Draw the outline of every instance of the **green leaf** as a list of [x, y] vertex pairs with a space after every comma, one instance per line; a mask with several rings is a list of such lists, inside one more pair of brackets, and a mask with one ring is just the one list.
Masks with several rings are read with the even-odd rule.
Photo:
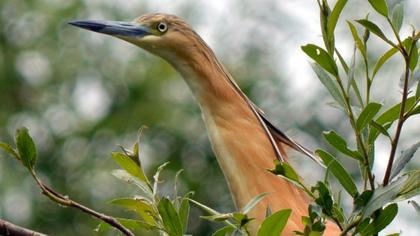
[[232, 218], [236, 223], [237, 226], [238, 224], [238, 228], [242, 228], [248, 224], [249, 222], [253, 220], [253, 218], [248, 218], [248, 216], [247, 215], [240, 212], [235, 212], [232, 214]]
[[360, 38], [357, 32], [357, 30], [355, 26], [349, 21], [347, 21], [347, 23], [349, 27], [356, 45], [359, 50], [364, 58], [368, 57], [367, 56], [366, 53], [366, 49], [364, 44]]
[[241, 212], [244, 214], [246, 214], [250, 211], [265, 197], [271, 193], [269, 193], [265, 192], [260, 194], [255, 197], [245, 205]]
[[375, 77], [377, 73], [386, 61], [398, 52], [398, 49], [396, 48], [392, 48], [386, 52], [380, 57], [375, 66], [373, 71], [372, 78], [374, 78]]
[[268, 170], [272, 173], [276, 175], [282, 176], [292, 181], [296, 182], [300, 182], [299, 176], [298, 175], [294, 169], [286, 162], [281, 162], [277, 160], [274, 161], [275, 165], [275, 169], [271, 170]]
[[376, 129], [378, 131], [387, 137], [391, 140], [392, 139], [390, 135], [385, 127], [372, 120], [371, 122], [370, 120], [370, 125]]
[[328, 22], [331, 14], [331, 10], [326, 0], [322, 0], [322, 2], [323, 3], [319, 4], [320, 10], [320, 16], [321, 30], [323, 38], [324, 43], [326, 47], [326, 48], [330, 55], [333, 55], [334, 51], [334, 40], [332, 37], [332, 41], [329, 37], [328, 28]]
[[180, 205], [179, 210], [179, 217], [183, 227], [183, 234], [185, 234], [187, 230], [188, 226], [189, 213], [190, 209], [189, 202], [187, 198], [183, 198]]
[[21, 127], [23, 128], [18, 129], [16, 133], [16, 143], [19, 155], [22, 162], [27, 168], [32, 169], [33, 169], [34, 166], [36, 161], [36, 148], [34, 142], [30, 136], [26, 127]]
[[229, 236], [234, 232], [235, 228], [234, 226], [229, 225], [224, 227], [223, 227], [218, 230], [211, 235], [213, 236]]
[[404, 8], [402, 3], [397, 3], [394, 7], [392, 13], [392, 23], [397, 32], [397, 34], [400, 30], [403, 22], [404, 14]]
[[[333, 200], [331, 194], [331, 192], [327, 184], [320, 181], [318, 181], [316, 185], [317, 186], [312, 187], [311, 190], [313, 193], [318, 192], [318, 197], [316, 197], [315, 201], [318, 206], [316, 205], [310, 205], [311, 209], [311, 212], [315, 213], [317, 213], [317, 216], [322, 216], [321, 212], [325, 214], [326, 216], [331, 217], [332, 217], [333, 204]], [[309, 215], [311, 219], [315, 219], [315, 216], [310, 213]]]
[[[155, 226], [139, 220], [128, 219], [122, 218], [117, 218], [115, 219], [125, 227], [130, 229], [131, 230], [145, 229], [148, 230], [155, 230], [159, 229], [159, 228]], [[101, 233], [114, 228], [114, 227], [104, 222], [102, 222], [96, 227], [95, 231]]]
[[338, 0], [335, 5], [329, 17], [328, 18], [327, 28], [328, 40], [329, 40], [331, 45], [334, 45], [333, 40], [334, 42], [334, 33], [336, 25], [338, 21], [340, 15], [343, 9], [347, 2], [347, 0]]
[[338, 69], [336, 64], [332, 57], [323, 49], [313, 44], [308, 44], [306, 45], [301, 47], [304, 52], [316, 62], [323, 68], [330, 73], [335, 76], [338, 76]]
[[388, 8], [387, 4], [385, 0], [369, 0], [369, 2], [376, 11], [382, 15], [386, 17], [388, 16]]
[[121, 198], [119, 199], [115, 199], [110, 201], [110, 204], [112, 204], [120, 206], [133, 211], [137, 213], [146, 223], [156, 226], [157, 225], [155, 219], [157, 218], [157, 214], [151, 203], [144, 199], [126, 198]]
[[317, 64], [311, 64], [314, 71], [321, 82], [327, 89], [330, 94], [334, 99], [341, 107], [345, 107], [345, 104], [344, 99], [341, 94], [338, 88], [335, 83], [325, 71]]
[[140, 166], [127, 156], [125, 154], [117, 152], [112, 152], [114, 153], [111, 153], [113, 160], [118, 163], [119, 167], [120, 166], [133, 176], [136, 177], [142, 181], [143, 181], [149, 185], [149, 182], [143, 171], [140, 167]]
[[410, 63], [409, 67], [412, 72], [416, 67], [418, 62], [419, 55], [418, 50], [418, 48], [416, 44], [415, 44], [414, 43], [414, 48], [409, 50], [412, 50], [410, 58]]
[[338, 57], [341, 64], [343, 68], [347, 75], [349, 72], [349, 67], [342, 56], [339, 52], [340, 51], [336, 50], [337, 57]]
[[19, 156], [17, 152], [8, 144], [1, 142], [0, 143], [0, 149], [1, 149], [5, 150], [3, 151], [9, 154], [18, 160], [21, 161]]
[[142, 192], [146, 195], [144, 195], [149, 201], [153, 201], [154, 196], [150, 189], [150, 188], [145, 182], [141, 181], [137, 178], [134, 177], [125, 170], [119, 169], [111, 172], [112, 175], [121, 180], [127, 183], [136, 185], [138, 188], [142, 190]]
[[355, 159], [360, 161], [362, 160], [362, 156], [359, 153], [359, 152], [351, 150], [347, 147], [347, 144], [345, 140], [335, 132], [334, 131], [330, 131], [328, 132], [324, 132], [323, 134], [328, 143], [333, 147], [344, 154], [349, 156]]
[[281, 235], [282, 232], [292, 211], [290, 210], [292, 209], [286, 209], [276, 212], [264, 220], [260, 227], [258, 231], [257, 236], [276, 236]]
[[[389, 122], [392, 122], [398, 119], [401, 107], [401, 103], [398, 103], [380, 115], [376, 120], [377, 123], [382, 125]], [[411, 107], [412, 107], [415, 102], [415, 98], [414, 97], [410, 97], [406, 100], [405, 111], [406, 111]]]
[[212, 215], [219, 215], [222, 214], [217, 211], [203, 204], [192, 199], [188, 198], [188, 202], [189, 201], [193, 203], [203, 210]]
[[373, 194], [373, 191], [371, 190], [365, 190], [362, 194], [358, 195], [354, 200], [354, 204], [356, 208], [360, 208], [364, 207], [368, 203], [371, 198]]
[[[401, 103], [398, 103], [390, 108], [386, 111], [381, 114], [375, 121], [377, 123], [386, 127], [390, 127], [394, 121], [398, 119], [400, 111]], [[368, 137], [369, 143], [373, 143], [373, 142], [377, 137], [380, 133], [376, 130], [371, 130]], [[406, 101], [405, 110], [406, 111], [415, 104], [415, 97], [413, 96], [409, 97]]]
[[232, 219], [233, 217], [233, 213], [219, 213], [221, 214], [217, 214], [206, 216], [200, 216], [200, 218], [211, 221], [220, 222], [227, 221], [225, 220]]
[[375, 235], [391, 223], [397, 214], [398, 212], [398, 205], [394, 203], [395, 204], [391, 204], [383, 209], [384, 210], [380, 211], [378, 216], [360, 233], [367, 236], [370, 235]]
[[375, 103], [369, 103], [364, 109], [361, 113], [356, 122], [356, 125], [357, 129], [359, 132], [363, 130], [366, 126], [375, 116], [379, 111], [382, 106], [381, 104]]
[[316, 152], [321, 158], [327, 167], [333, 174], [337, 179], [343, 187], [351, 196], [355, 197], [358, 193], [357, 188], [352, 178], [351, 177], [348, 173], [336, 159], [330, 154], [322, 150], [317, 150]]
[[159, 202], [157, 207], [163, 222], [165, 229], [168, 233], [171, 236], [182, 236], [183, 234], [183, 227], [180, 220], [179, 216], [170, 200], [166, 198], [162, 198]]
[[394, 44], [389, 40], [378, 26], [372, 22], [366, 19], [355, 20], [357, 22], [363, 26], [367, 29], [372, 33], [376, 35], [382, 39], [389, 44], [394, 46]]
[[412, 145], [409, 149], [405, 150], [401, 153], [401, 156], [397, 159], [393, 165], [391, 172], [391, 179], [398, 175], [400, 172], [412, 158], [413, 157], [415, 152], [417, 151], [420, 146], [420, 142], [415, 143], [417, 144]]
[[372, 215], [373, 212], [387, 204], [405, 200], [417, 195], [420, 193], [420, 181], [418, 181], [420, 178], [420, 170], [414, 170], [416, 171], [411, 171], [404, 174], [400, 177], [388, 185], [384, 187], [380, 186], [376, 188], [374, 193], [370, 200], [364, 209], [362, 215], [362, 220]]
[[156, 194], [157, 194], [157, 189], [159, 181], [159, 178], [160, 174], [163, 170], [169, 163], [170, 162], [166, 162], [162, 164], [161, 164], [157, 169], [153, 177], [154, 181], [153, 188], [153, 193]]

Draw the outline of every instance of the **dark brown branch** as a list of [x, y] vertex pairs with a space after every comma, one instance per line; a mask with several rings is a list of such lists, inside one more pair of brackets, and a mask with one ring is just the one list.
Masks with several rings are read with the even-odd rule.
[[122, 233], [127, 236], [135, 236], [129, 229], [125, 227], [114, 218], [105, 214], [98, 212], [79, 203], [70, 199], [69, 197], [58, 193], [49, 187], [43, 184], [43, 183], [36, 175], [32, 170], [31, 173], [32, 175], [41, 189], [43, 194], [55, 202], [59, 203], [61, 205], [75, 208], [92, 216], [108, 224], [117, 229]]
[[[383, 186], [387, 186], [390, 180], [391, 172], [396, 152], [399, 140], [403, 125], [407, 118], [405, 114], [405, 110], [406, 101], [408, 97], [408, 82], [410, 74], [410, 65], [411, 55], [413, 52], [414, 45], [417, 43], [417, 40], [414, 40], [411, 46], [410, 50], [408, 54], [403, 54], [405, 58], [406, 68], [405, 66], [405, 71], [404, 84], [401, 104], [398, 122], [397, 125], [396, 133], [391, 145], [391, 150], [386, 170], [383, 181]], [[414, 37], [414, 31], [413, 33], [413, 39]], [[402, 45], [401, 43], [401, 47], [404, 48]]]
[[45, 234], [41, 233], [22, 227], [9, 222], [4, 220], [0, 219], [0, 235], [9, 236], [48, 236]]

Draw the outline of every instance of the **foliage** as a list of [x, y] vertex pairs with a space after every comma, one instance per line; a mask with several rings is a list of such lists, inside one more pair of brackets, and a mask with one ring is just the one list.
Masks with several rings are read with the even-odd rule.
[[[355, 49], [352, 61], [349, 65], [335, 45], [334, 38], [334, 28], [347, 1], [337, 1], [332, 13], [326, 0], [318, 0], [319, 5], [323, 39], [326, 50], [319, 46], [311, 44], [306, 45], [301, 48], [314, 62], [313, 69], [320, 80], [330, 93], [336, 102], [335, 106], [345, 113], [352, 129], [354, 138], [357, 146], [356, 150], [349, 148], [346, 140], [333, 130], [324, 133], [324, 137], [330, 146], [338, 152], [358, 163], [360, 167], [360, 176], [365, 184], [361, 186], [356, 186], [355, 181], [335, 156], [324, 150], [319, 149], [315, 152], [320, 156], [327, 168], [327, 175], [324, 182], [318, 182], [316, 186], [311, 188], [309, 195], [313, 197], [316, 205], [311, 205], [309, 209], [309, 216], [304, 218], [305, 230], [297, 234], [306, 235], [323, 232], [323, 223], [328, 217], [338, 224], [343, 231], [343, 235], [350, 233], [364, 235], [376, 235], [388, 225], [397, 216], [398, 208], [396, 202], [407, 199], [420, 193], [420, 170], [414, 170], [410, 172], [401, 173], [419, 147], [418, 142], [407, 150], [402, 152], [401, 156], [395, 161], [396, 153], [403, 125], [408, 119], [417, 114], [420, 107], [420, 97], [416, 95], [420, 91], [412, 91], [412, 85], [419, 82], [414, 75], [420, 70], [417, 66], [419, 56], [417, 43], [420, 38], [420, 32], [413, 28], [410, 36], [402, 40], [399, 31], [401, 27], [404, 14], [401, 4], [395, 5], [393, 9], [389, 9], [385, 0], [369, 1], [374, 10], [382, 16], [388, 23], [394, 34], [395, 41], [387, 37], [381, 28], [375, 23], [367, 19], [354, 20], [364, 29], [362, 38], [352, 20], [347, 22], [354, 41]], [[397, 53], [401, 54], [405, 65], [401, 86], [402, 92], [401, 102], [386, 109], [380, 102], [372, 101], [370, 95], [375, 77], [387, 60]], [[377, 184], [372, 168], [375, 158], [375, 143], [380, 133], [390, 140], [390, 154], [385, 175], [381, 184]], [[370, 71], [367, 45], [371, 34], [375, 35], [391, 47], [377, 61], [372, 74]], [[340, 206], [340, 199], [334, 199], [330, 184], [327, 177], [330, 172], [353, 200], [353, 211], [347, 216]], [[365, 66], [365, 78], [355, 78], [356, 48]], [[296, 178], [285, 172], [276, 173], [296, 183]], [[363, 93], [361, 89], [363, 80], [366, 89]], [[394, 132], [391, 128], [393, 123], [397, 123]]]
[[[413, 157], [420, 145], [418, 141], [398, 156], [397, 150], [403, 126], [406, 121], [420, 112], [419, 53], [417, 44], [420, 37], [420, 32], [414, 29], [409, 37], [403, 39], [399, 32], [402, 26], [404, 14], [402, 3], [398, 3], [390, 10], [385, 0], [368, 0], [372, 7], [389, 25], [394, 35], [390, 37], [374, 22], [367, 18], [347, 22], [351, 34], [354, 40], [354, 52], [349, 64], [336, 46], [334, 33], [341, 14], [346, 5], [347, 0], [338, 0], [332, 9], [326, 0], [319, 0], [321, 28], [324, 46], [310, 44], [303, 46], [302, 50], [315, 62], [312, 66], [317, 76], [335, 101], [334, 106], [339, 108], [346, 116], [353, 131], [356, 147], [351, 147], [351, 141], [341, 136], [338, 131], [332, 130], [324, 132], [324, 138], [337, 155], [322, 149], [316, 151], [327, 167], [324, 181], [318, 181], [315, 186], [309, 187], [302, 182], [294, 169], [287, 163], [274, 162], [274, 167], [270, 172], [288, 180], [304, 190], [315, 201], [308, 208], [308, 215], [302, 218], [304, 229], [297, 235], [321, 235], [325, 229], [326, 219], [333, 220], [343, 230], [343, 234], [375, 235], [385, 228], [398, 214], [398, 206], [396, 202], [408, 199], [419, 194], [420, 170], [402, 172]], [[248, 227], [252, 219], [246, 215], [267, 193], [256, 196], [243, 210], [227, 213], [221, 213], [193, 199], [190, 192], [184, 195], [177, 195], [177, 173], [172, 197], [163, 196], [160, 191], [160, 175], [167, 163], [159, 166], [151, 179], [144, 171], [139, 156], [139, 143], [136, 143], [131, 151], [123, 148], [121, 152], [112, 153], [112, 158], [122, 169], [111, 172], [115, 177], [138, 188], [141, 195], [114, 199], [109, 203], [136, 213], [135, 217], [114, 218], [121, 226], [134, 232], [140, 229], [158, 232], [163, 235], [185, 235], [188, 231], [190, 202], [209, 213], [203, 219], [224, 224], [213, 235], [226, 235], [249, 234]], [[400, 102], [390, 107], [371, 99], [372, 86], [386, 62], [396, 54], [400, 54], [404, 60], [405, 70], [401, 78], [402, 97]], [[16, 132], [15, 143], [16, 148], [6, 143], [0, 142], [0, 148], [18, 161], [27, 168], [43, 192], [52, 200], [62, 205], [74, 206], [74, 202], [55, 192], [41, 182], [35, 171], [37, 156], [36, 147], [26, 128], [21, 128]], [[390, 152], [385, 178], [379, 183], [372, 171], [373, 162], [378, 158], [374, 151], [379, 134], [390, 140]], [[273, 213], [267, 208], [267, 217], [258, 230], [258, 236], [271, 235], [280, 235], [291, 212], [288, 208]], [[376, 36], [389, 46], [388, 50], [371, 65], [368, 47], [369, 38]], [[344, 211], [340, 195], [336, 198], [329, 176], [332, 176], [353, 201], [353, 208], [351, 212]], [[360, 172], [357, 177], [363, 178], [363, 187], [357, 184], [355, 177], [339, 159], [338, 154], [360, 165]], [[97, 217], [104, 221], [99, 224], [96, 230], [102, 232], [118, 225]], [[359, 59], [364, 63], [364, 78], [358, 78], [355, 73], [356, 63]], [[410, 201], [416, 210], [420, 207], [415, 201]], [[365, 91], [360, 90], [364, 85]]]

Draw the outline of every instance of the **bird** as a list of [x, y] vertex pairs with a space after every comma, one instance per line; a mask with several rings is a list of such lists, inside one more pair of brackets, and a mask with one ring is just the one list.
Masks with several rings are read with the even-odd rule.
[[[161, 13], [148, 13], [128, 22], [101, 20], [71, 20], [69, 24], [87, 30], [112, 36], [133, 44], [167, 61], [183, 78], [190, 89], [199, 106], [215, 156], [228, 184], [236, 208], [241, 209], [253, 198], [264, 193], [269, 193], [248, 213], [254, 220], [250, 224], [249, 229], [252, 235], [256, 235], [259, 226], [266, 216], [267, 210], [276, 211], [283, 209], [291, 209], [292, 213], [283, 231], [283, 235], [294, 235], [293, 231], [298, 230], [302, 231], [304, 227], [301, 220], [302, 216], [308, 215], [308, 207], [311, 201], [305, 192], [291, 183], [267, 171], [274, 167], [273, 161], [289, 162], [288, 154], [290, 150], [296, 150], [318, 161], [317, 157], [310, 151], [289, 137], [270, 122], [264, 114], [246, 95], [240, 88], [228, 71], [220, 62], [213, 51], [188, 23], [178, 16]], [[340, 235], [339, 226], [327, 220], [324, 235]]]

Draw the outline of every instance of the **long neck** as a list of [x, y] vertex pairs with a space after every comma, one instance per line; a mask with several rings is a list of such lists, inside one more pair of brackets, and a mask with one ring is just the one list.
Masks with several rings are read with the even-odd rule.
[[300, 217], [306, 214], [308, 203], [306, 195], [288, 182], [266, 171], [273, 168], [273, 161], [276, 157], [270, 142], [260, 123], [243, 96], [224, 69], [217, 60], [209, 48], [205, 47], [192, 52], [187, 60], [180, 59], [170, 62], [179, 72], [183, 76], [193, 93], [200, 106], [213, 148], [221, 168], [226, 178], [236, 206], [241, 210], [251, 199], [264, 192], [271, 193], [251, 212], [251, 216], [257, 218], [257, 222], [262, 220], [265, 216], [267, 207], [276, 210], [287, 208], [293, 209], [292, 219], [288, 224], [286, 231], [301, 229]]

